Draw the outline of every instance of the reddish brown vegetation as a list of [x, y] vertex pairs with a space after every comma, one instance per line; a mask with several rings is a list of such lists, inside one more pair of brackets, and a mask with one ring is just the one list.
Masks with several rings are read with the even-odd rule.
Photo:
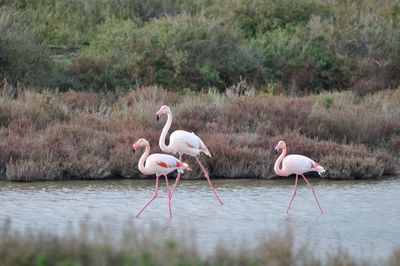
[[[174, 114], [173, 130], [180, 128], [196, 132], [205, 142], [214, 158], [201, 157], [213, 177], [249, 177], [265, 178], [274, 176], [273, 165], [276, 157], [272, 152], [277, 142], [282, 139], [287, 142], [289, 153], [299, 153], [313, 158], [327, 169], [327, 178], [374, 178], [395, 172], [400, 150], [400, 90], [385, 91], [361, 98], [349, 92], [336, 93], [305, 97], [286, 97], [276, 96], [264, 98], [260, 95], [253, 97], [222, 96], [211, 93], [188, 96], [166, 91], [156, 87], [146, 87], [116, 98], [83, 92], [49, 93], [20, 92], [17, 99], [0, 98], [0, 174], [2, 179], [15, 180], [47, 180], [69, 178], [83, 178], [87, 179], [118, 177], [126, 178], [143, 177], [136, 168], [140, 154], [132, 154], [131, 145], [138, 138], [145, 137], [151, 142], [152, 152], [159, 152], [158, 138], [165, 121], [156, 122], [155, 113], [163, 103], [170, 105]], [[201, 173], [193, 159], [186, 158], [194, 171], [183, 176], [185, 178], [201, 178]]]

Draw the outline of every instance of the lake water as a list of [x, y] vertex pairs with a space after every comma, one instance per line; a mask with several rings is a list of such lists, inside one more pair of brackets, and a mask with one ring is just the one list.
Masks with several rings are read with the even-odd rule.
[[297, 245], [308, 243], [322, 255], [338, 247], [346, 248], [353, 256], [374, 259], [387, 256], [393, 249], [400, 246], [400, 177], [369, 181], [332, 181], [317, 179], [310, 179], [315, 188], [322, 207], [326, 211], [321, 215], [310, 190], [300, 179], [297, 193], [288, 216], [284, 214], [293, 189], [294, 179], [264, 180], [212, 180], [224, 204], [220, 206], [208, 186], [205, 180], [188, 181], [183, 179], [174, 196], [172, 204], [173, 218], [169, 219], [165, 181], [160, 179], [159, 197], [143, 212], [140, 219], [135, 218], [136, 214], [152, 196], [155, 183], [155, 179], [143, 180], [69, 181], [30, 183], [18, 183], [0, 182], [0, 224], [11, 218], [13, 228], [20, 231], [43, 229], [62, 234], [73, 224], [77, 224], [88, 217], [93, 221], [104, 223], [118, 231], [126, 221], [132, 222], [137, 230], [147, 230], [150, 224], [159, 226], [168, 235], [176, 237], [184, 237], [187, 232], [194, 232], [196, 245], [208, 253], [220, 242], [231, 248], [237, 248], [246, 243], [250, 245], [263, 237], [267, 237], [285, 225], [290, 225], [293, 229]]

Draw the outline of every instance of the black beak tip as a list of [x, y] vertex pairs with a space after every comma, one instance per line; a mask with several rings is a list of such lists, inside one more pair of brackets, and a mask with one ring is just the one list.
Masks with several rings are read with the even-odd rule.
[[132, 149], [132, 153], [135, 154], [135, 149]]
[[279, 154], [278, 149], [275, 149], [275, 155], [278, 155]]
[[160, 119], [159, 115], [156, 115], [156, 120], [159, 121], [159, 117]]

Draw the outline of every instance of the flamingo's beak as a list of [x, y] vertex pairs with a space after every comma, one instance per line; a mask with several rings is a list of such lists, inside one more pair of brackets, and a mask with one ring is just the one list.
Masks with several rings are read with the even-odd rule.
[[132, 146], [132, 151], [134, 154], [137, 148], [138, 148], [135, 142]]
[[278, 155], [279, 153], [279, 149], [277, 148], [275, 148], [275, 155]]
[[161, 112], [162, 112], [161, 108], [158, 112], [157, 110], [156, 117], [156, 118], [158, 122], [162, 114]]

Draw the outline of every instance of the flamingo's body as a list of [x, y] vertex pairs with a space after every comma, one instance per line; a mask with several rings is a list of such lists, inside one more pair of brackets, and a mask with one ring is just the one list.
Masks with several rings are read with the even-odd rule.
[[139, 148], [144, 146], [145, 150], [140, 159], [138, 163], [138, 168], [142, 173], [147, 175], [156, 174], [156, 181], [155, 192], [152, 198], [139, 212], [136, 216], [138, 218], [147, 206], [157, 197], [158, 193], [158, 180], [160, 175], [164, 175], [166, 181], [168, 192], [168, 201], [170, 217], [172, 217], [171, 202], [171, 193], [168, 181], [167, 174], [168, 174], [176, 170], [180, 173], [186, 170], [191, 170], [187, 164], [182, 162], [176, 158], [170, 155], [164, 154], [155, 154], [149, 155], [150, 151], [150, 146], [147, 140], [143, 139], [139, 139], [137, 142], [132, 145], [133, 151], [137, 150]]
[[316, 171], [320, 174], [322, 174], [325, 170], [314, 161], [311, 159], [305, 156], [296, 154], [290, 154], [292, 155], [288, 155], [283, 159], [282, 164], [282, 170], [287, 172], [286, 176], [293, 174], [297, 174], [300, 175], [304, 173], [312, 171]]
[[[159, 145], [162, 151], [165, 152], [174, 154], [179, 153], [179, 160], [182, 160], [183, 155], [189, 155], [195, 158], [195, 159], [204, 173], [205, 177], [209, 184], [217, 199], [221, 205], [223, 204], [211, 182], [208, 172], [205, 168], [201, 163], [198, 157], [202, 152], [211, 157], [210, 153], [208, 149], [204, 143], [197, 135], [192, 132], [188, 132], [183, 130], [177, 130], [171, 133], [169, 145], [166, 145], [165, 142], [166, 136], [171, 126], [172, 122], [172, 113], [169, 107], [164, 104], [156, 114], [158, 120], [162, 114], [167, 114], [167, 121], [162, 131], [159, 141]], [[180, 173], [178, 173], [171, 195], [171, 198], [180, 179]]]
[[166, 175], [176, 170], [182, 173], [183, 171], [182, 166], [187, 166], [187, 164], [183, 164], [181, 161], [174, 157], [170, 155], [164, 154], [155, 153], [148, 156], [145, 162], [145, 168], [151, 169], [152, 173], [153, 174], [162, 175]]
[[[275, 148], [276, 151], [281, 150], [282, 152], [275, 163], [274, 168], [275, 173], [280, 176], [288, 176], [295, 173], [296, 177], [294, 191], [292, 195], [288, 206], [286, 212], [287, 215], [289, 210], [296, 193], [298, 178], [300, 174], [307, 184], [311, 189], [321, 213], [323, 212], [316, 195], [315, 190], [311, 184], [304, 175], [304, 173], [312, 171], [316, 171], [321, 175], [325, 170], [324, 168], [314, 161], [306, 156], [294, 154], [286, 156], [287, 152], [286, 145], [284, 141], [279, 141]], [[279, 166], [282, 164], [282, 167]]]
[[[199, 156], [201, 152], [205, 153], [206, 155], [211, 156], [207, 148], [201, 139], [197, 135], [192, 132], [191, 133], [183, 130], [175, 130], [170, 136], [170, 143], [163, 151], [168, 152], [174, 154], [178, 153], [180, 154], [184, 154], [192, 156], [192, 157]], [[160, 140], [160, 147], [162, 147], [161, 142], [161, 137]], [[165, 143], [165, 138], [163, 142]]]

